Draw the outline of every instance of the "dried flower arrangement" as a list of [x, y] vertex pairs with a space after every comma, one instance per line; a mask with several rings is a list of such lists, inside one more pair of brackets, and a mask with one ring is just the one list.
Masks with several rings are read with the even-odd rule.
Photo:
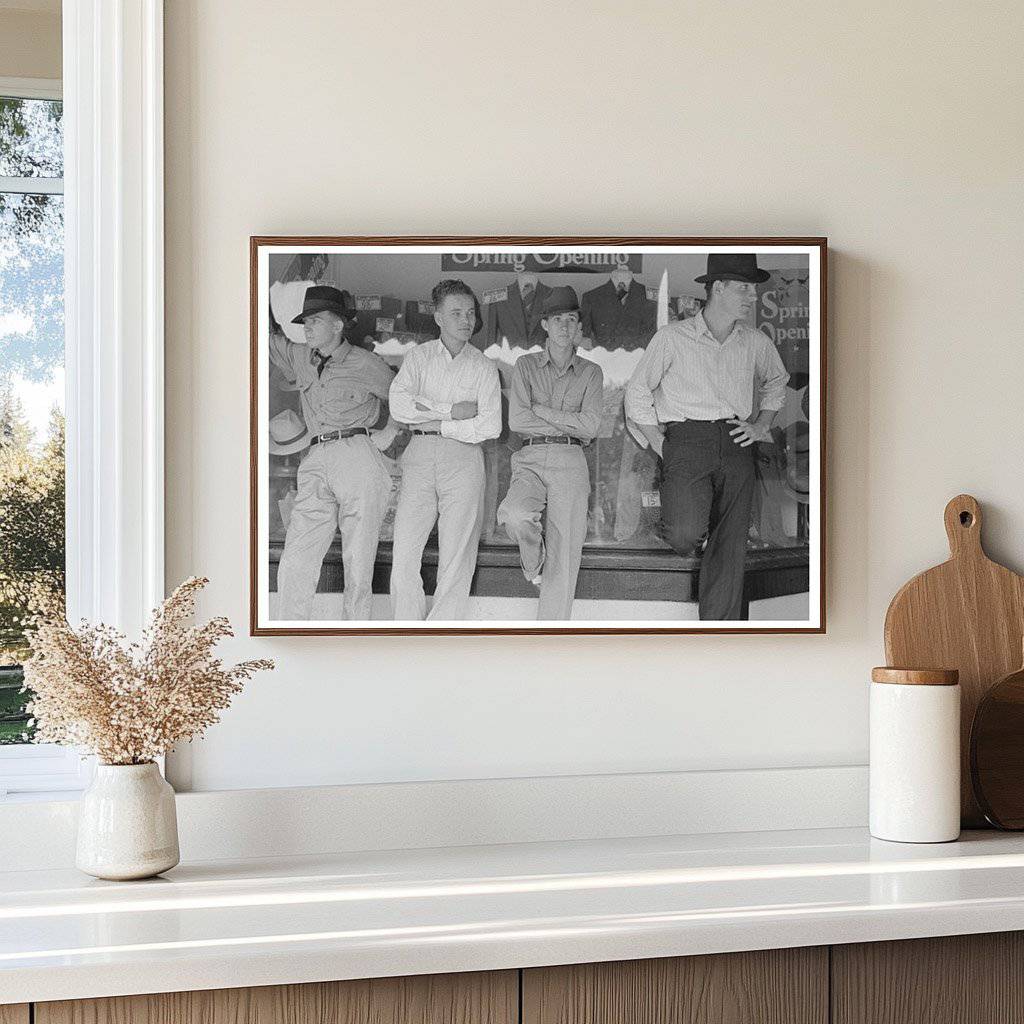
[[31, 643], [34, 653], [25, 663], [25, 688], [35, 695], [27, 706], [37, 721], [36, 741], [75, 746], [96, 754], [104, 765], [146, 764], [179, 742], [195, 737], [219, 720], [219, 714], [255, 672], [274, 668], [272, 660], [249, 660], [227, 668], [212, 652], [219, 640], [233, 635], [227, 619], [219, 616], [202, 626], [185, 625], [194, 613], [196, 596], [209, 580], [192, 576], [184, 582], [155, 610], [140, 643], [126, 645], [125, 634], [102, 624], [96, 626], [83, 622], [74, 630], [63, 615], [51, 609], [37, 617]]

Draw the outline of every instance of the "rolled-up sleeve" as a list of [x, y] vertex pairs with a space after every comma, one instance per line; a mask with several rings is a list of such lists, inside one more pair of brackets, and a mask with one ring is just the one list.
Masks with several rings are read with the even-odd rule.
[[288, 381], [295, 383], [297, 379], [297, 371], [294, 362], [297, 348], [308, 360], [308, 349], [289, 341], [282, 331], [278, 330], [270, 332], [269, 353], [272, 362], [284, 375]]
[[479, 443], [492, 438], [497, 438], [501, 432], [500, 378], [497, 368], [486, 357], [481, 357], [477, 402], [477, 416], [461, 420], [444, 420], [441, 425], [441, 432], [443, 436], [467, 443]]
[[667, 332], [659, 331], [652, 338], [631, 377], [626, 387], [624, 396], [626, 416], [637, 424], [648, 425], [658, 425], [658, 419], [655, 407], [654, 392], [660, 385], [671, 363], [670, 336]]
[[768, 337], [764, 337], [764, 341], [759, 352], [756, 364], [759, 406], [760, 410], [780, 411], [785, 403], [785, 390], [789, 379], [789, 375], [775, 346]]

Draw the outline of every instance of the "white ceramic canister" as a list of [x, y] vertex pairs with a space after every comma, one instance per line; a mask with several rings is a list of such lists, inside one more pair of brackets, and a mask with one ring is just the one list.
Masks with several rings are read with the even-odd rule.
[[174, 790], [163, 777], [154, 761], [136, 765], [96, 765], [94, 780], [80, 799], [76, 865], [82, 871], [100, 878], [116, 880], [138, 879], [155, 876], [179, 863], [179, 851]]
[[912, 843], [948, 842], [959, 837], [960, 828], [960, 687], [956, 670], [874, 668], [870, 692], [870, 834], [878, 839]]

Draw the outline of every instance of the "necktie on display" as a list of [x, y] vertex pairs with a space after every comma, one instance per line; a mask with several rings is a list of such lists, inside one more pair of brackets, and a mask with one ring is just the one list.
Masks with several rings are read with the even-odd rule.
[[624, 284], [620, 283], [617, 286], [617, 296], [620, 302], [624, 305], [628, 294], [628, 290]]
[[531, 284], [525, 284], [522, 289], [522, 299], [524, 306], [528, 307], [531, 303], [535, 292], [535, 286]]

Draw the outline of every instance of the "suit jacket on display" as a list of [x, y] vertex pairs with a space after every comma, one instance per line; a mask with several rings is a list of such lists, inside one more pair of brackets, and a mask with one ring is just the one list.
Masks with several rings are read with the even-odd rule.
[[583, 294], [581, 301], [581, 318], [583, 335], [606, 349], [619, 348], [632, 349], [644, 347], [656, 331], [657, 305], [657, 290], [647, 288], [635, 280], [631, 281], [625, 301], [621, 301], [613, 284], [609, 279], [602, 285]]
[[528, 307], [524, 305], [518, 282], [514, 281], [507, 286], [486, 291], [481, 297], [484, 310], [484, 329], [481, 347], [485, 349], [492, 344], [501, 344], [502, 338], [507, 338], [509, 346], [524, 348], [534, 345], [545, 346], [546, 335], [540, 322], [540, 312], [551, 288], [538, 280]]

